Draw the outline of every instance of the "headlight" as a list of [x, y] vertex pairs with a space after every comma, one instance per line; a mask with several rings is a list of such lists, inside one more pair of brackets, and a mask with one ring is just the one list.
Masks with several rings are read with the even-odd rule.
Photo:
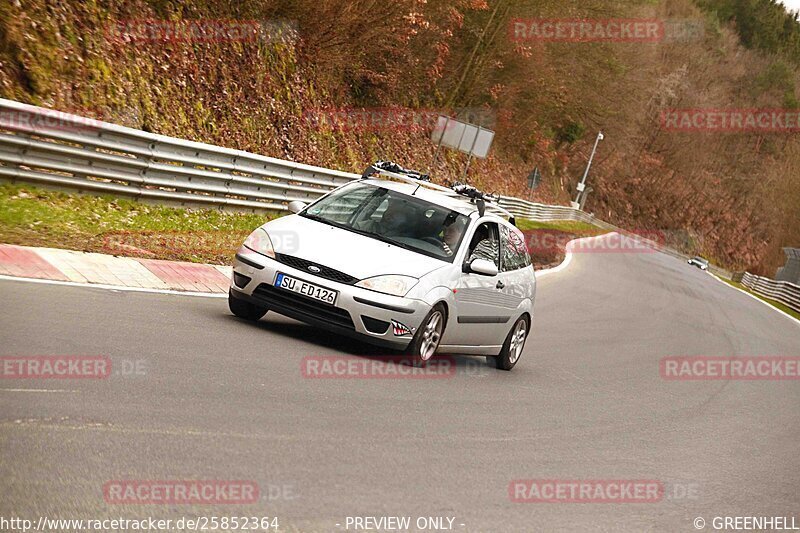
[[262, 228], [258, 228], [249, 235], [243, 244], [246, 248], [263, 255], [274, 259], [276, 258], [273, 245], [266, 231]]
[[356, 286], [396, 296], [403, 296], [409, 292], [417, 283], [418, 279], [409, 276], [395, 275], [383, 275], [365, 279], [357, 283]]

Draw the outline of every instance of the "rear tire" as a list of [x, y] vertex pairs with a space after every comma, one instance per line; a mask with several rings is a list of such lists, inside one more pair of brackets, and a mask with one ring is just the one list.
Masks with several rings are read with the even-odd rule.
[[499, 355], [491, 358], [489, 362], [494, 359], [495, 368], [499, 369], [509, 371], [514, 367], [521, 357], [530, 327], [530, 325], [526, 315], [523, 315], [517, 320], [506, 338]]
[[229, 296], [228, 301], [230, 311], [236, 316], [243, 319], [251, 321], [257, 321], [263, 317], [267, 313], [268, 309], [256, 305], [242, 299], [236, 298], [229, 290]]
[[438, 304], [434, 306], [420, 326], [406, 350], [406, 354], [411, 358], [411, 365], [419, 367], [426, 366], [428, 362], [434, 355], [438, 347], [445, 328], [446, 320], [446, 312], [443, 304]]

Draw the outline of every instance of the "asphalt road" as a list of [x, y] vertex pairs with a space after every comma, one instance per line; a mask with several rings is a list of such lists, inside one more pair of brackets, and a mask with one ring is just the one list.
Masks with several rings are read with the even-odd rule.
[[[369, 358], [376, 350], [270, 313], [255, 325], [231, 317], [225, 300], [1, 281], [0, 355], [108, 355], [117, 370], [139, 364], [136, 375], [113, 374], [105, 380], [0, 380], [0, 516], [66, 518], [220, 516], [278, 516], [283, 531], [343, 531], [347, 516], [452, 516], [455, 531], [695, 531], [693, 519], [729, 515], [800, 516], [800, 381], [665, 381], [659, 376], [659, 359], [676, 355], [800, 355], [800, 326], [766, 306], [671, 257], [659, 254], [577, 254], [567, 270], [541, 277], [532, 334], [520, 363], [509, 373], [489, 368], [481, 358], [457, 358], [457, 373], [449, 379], [307, 379], [300, 372], [303, 356], [343, 354]], [[260, 503], [248, 505], [154, 505], [105, 503], [102, 487], [109, 480], [255, 480], [262, 490]], [[507, 492], [510, 481], [518, 479], [642, 479], [663, 481], [667, 494], [661, 502], [628, 504], [512, 503]]]

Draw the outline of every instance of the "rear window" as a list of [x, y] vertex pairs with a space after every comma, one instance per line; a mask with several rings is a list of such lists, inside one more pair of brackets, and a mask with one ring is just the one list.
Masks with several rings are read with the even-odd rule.
[[502, 252], [501, 271], [505, 272], [516, 270], [527, 267], [531, 264], [530, 256], [523, 238], [518, 232], [501, 224], [502, 247], [501, 245]]

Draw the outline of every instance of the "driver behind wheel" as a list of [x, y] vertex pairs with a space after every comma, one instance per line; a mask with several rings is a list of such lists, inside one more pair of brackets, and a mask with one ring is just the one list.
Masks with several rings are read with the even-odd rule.
[[466, 220], [451, 213], [444, 222], [444, 228], [442, 234], [442, 241], [441, 245], [443, 250], [448, 257], [454, 254], [462, 234], [466, 225]]
[[383, 215], [379, 224], [384, 235], [398, 235], [402, 233], [407, 233], [407, 228], [409, 220], [409, 211], [411, 207], [401, 200], [390, 198], [387, 208]]
[[484, 259], [493, 262], [499, 269], [499, 244], [496, 237], [492, 233], [488, 226], [482, 224], [476, 231], [470, 244], [468, 260], [466, 261], [469, 263], [475, 259]]
[[400, 199], [390, 197], [387, 200], [387, 206], [380, 219], [380, 220], [369, 219], [354, 225], [358, 229], [385, 236], [406, 236], [409, 232], [409, 224], [413, 207], [406, 202]]

